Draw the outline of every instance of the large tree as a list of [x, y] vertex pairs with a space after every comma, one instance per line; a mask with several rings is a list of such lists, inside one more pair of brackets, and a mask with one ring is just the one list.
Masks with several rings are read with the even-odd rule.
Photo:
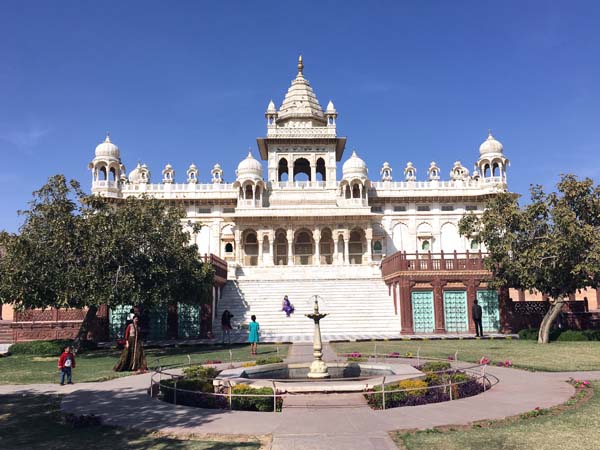
[[597, 287], [600, 277], [600, 187], [594, 185], [591, 179], [578, 180], [574, 175], [563, 175], [557, 186], [557, 192], [546, 194], [541, 186], [531, 186], [531, 201], [525, 206], [521, 207], [516, 196], [510, 193], [497, 194], [489, 203], [481, 216], [469, 214], [462, 218], [459, 225], [460, 233], [482, 242], [487, 250], [486, 266], [493, 274], [492, 285], [496, 287], [510, 287], [540, 292], [549, 296], [551, 305], [540, 326], [538, 342], [548, 344], [550, 330], [562, 308], [566, 297], [586, 287]]
[[48, 183], [36, 192], [28, 210], [23, 212], [24, 223], [17, 234], [4, 233], [0, 236], [6, 255], [0, 261], [0, 301], [12, 303], [18, 308], [88, 308], [87, 313], [80, 330], [77, 341], [85, 338], [100, 305], [136, 305], [154, 307], [173, 302], [196, 304], [208, 300], [213, 277], [212, 267], [200, 259], [196, 245], [190, 243], [190, 236], [181, 225], [186, 213], [182, 208], [169, 206], [159, 200], [148, 198], [130, 198], [116, 202], [97, 196], [87, 196], [81, 191], [77, 182], [67, 182], [63, 175], [58, 175], [49, 179]]

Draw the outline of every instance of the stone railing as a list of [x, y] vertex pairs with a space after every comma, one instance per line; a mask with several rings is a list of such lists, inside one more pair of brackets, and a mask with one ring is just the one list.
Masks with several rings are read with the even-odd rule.
[[211, 192], [232, 191], [237, 192], [233, 187], [233, 183], [192, 183], [150, 184], [127, 184], [123, 185], [122, 190], [124, 194], [133, 193], [141, 193], [146, 192], [150, 193], [155, 192]]
[[478, 189], [495, 186], [506, 186], [506, 180], [501, 177], [489, 177], [487, 178], [461, 180], [433, 181], [375, 181], [371, 182], [371, 189], [376, 191], [381, 190], [424, 190], [447, 189]]
[[295, 128], [289, 127], [269, 127], [267, 130], [267, 137], [272, 138], [336, 138], [336, 127], [301, 127]]

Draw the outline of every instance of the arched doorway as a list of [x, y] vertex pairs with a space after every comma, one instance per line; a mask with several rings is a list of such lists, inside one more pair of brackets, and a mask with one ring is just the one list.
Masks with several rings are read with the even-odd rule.
[[321, 237], [319, 245], [320, 255], [320, 264], [329, 265], [333, 263], [334, 243], [331, 230], [326, 228], [321, 231]]
[[316, 178], [318, 178], [314, 181], [326, 181], [326, 171], [325, 162], [323, 158], [318, 158], [316, 164]]
[[287, 265], [288, 261], [288, 243], [286, 233], [283, 229], [276, 232], [276, 237], [274, 243], [274, 265]]
[[294, 248], [294, 261], [295, 265], [309, 265], [313, 263], [314, 248], [313, 241], [311, 233], [307, 230], [301, 230], [295, 235]]
[[364, 234], [361, 230], [355, 229], [350, 233], [349, 246], [349, 260], [350, 264], [362, 264], [363, 256], [364, 252], [363, 241]]
[[256, 232], [250, 231], [246, 233], [244, 241], [244, 250], [245, 256], [244, 261], [245, 265], [252, 266], [256, 266], [258, 263], [258, 242]]
[[282, 157], [279, 161], [278, 168], [278, 181], [288, 181], [289, 175], [288, 163], [286, 159]]

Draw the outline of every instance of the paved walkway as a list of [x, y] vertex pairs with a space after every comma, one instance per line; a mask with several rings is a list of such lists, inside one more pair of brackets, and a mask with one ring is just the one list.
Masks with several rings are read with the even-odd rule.
[[[287, 407], [280, 413], [263, 413], [240, 411], [206, 410], [169, 404], [150, 398], [146, 392], [150, 383], [150, 374], [131, 376], [98, 383], [82, 383], [71, 386], [45, 385], [0, 386], [0, 393], [66, 393], [62, 405], [63, 410], [77, 414], [95, 414], [101, 416], [105, 423], [148, 430], [180, 434], [273, 435], [272, 450], [297, 449], [391, 450], [396, 448], [388, 434], [389, 431], [415, 428], [424, 429], [437, 426], [467, 424], [476, 420], [497, 419], [522, 413], [538, 407], [546, 408], [563, 403], [574, 393], [573, 387], [563, 381], [571, 378], [600, 379], [600, 371], [592, 372], [535, 373], [515, 369], [489, 367], [488, 372], [500, 378], [500, 383], [489, 391], [474, 397], [436, 404], [376, 411], [357, 403], [352, 407], [339, 408], [335, 395], [326, 396], [326, 401], [318, 407]], [[293, 346], [289, 360], [301, 357], [310, 346]], [[325, 346], [326, 359], [332, 355]]]

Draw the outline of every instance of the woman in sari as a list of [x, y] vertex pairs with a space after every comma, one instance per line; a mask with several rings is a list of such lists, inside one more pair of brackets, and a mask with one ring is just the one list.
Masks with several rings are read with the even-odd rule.
[[291, 317], [290, 316], [294, 311], [294, 307], [289, 300], [287, 295], [285, 295], [282, 304], [282, 311], [284, 311], [285, 312], [287, 317]]
[[133, 318], [132, 323], [127, 326], [125, 332], [125, 346], [118, 362], [114, 367], [114, 371], [120, 372], [123, 371], [137, 371], [144, 372], [147, 368], [146, 360], [140, 335], [139, 320], [139, 316], [135, 315]]

